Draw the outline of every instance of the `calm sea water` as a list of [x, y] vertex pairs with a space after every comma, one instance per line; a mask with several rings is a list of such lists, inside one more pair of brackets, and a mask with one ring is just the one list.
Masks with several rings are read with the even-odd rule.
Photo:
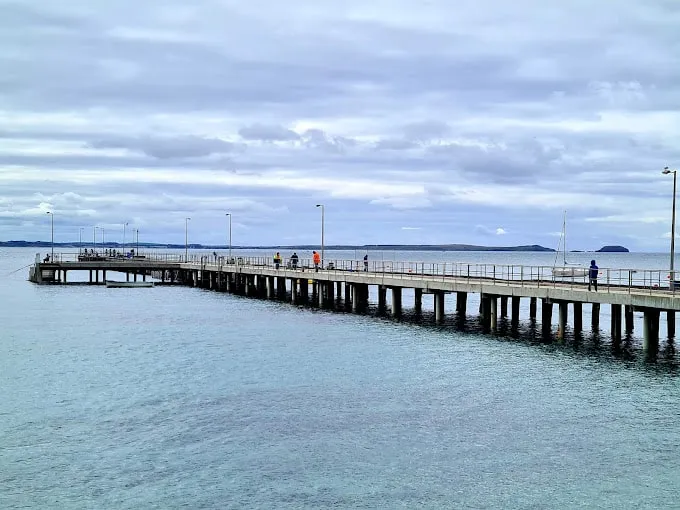
[[[600, 333], [558, 344], [531, 337], [531, 327], [524, 324], [521, 337], [479, 335], [472, 313], [465, 333], [451, 325], [441, 328], [358, 315], [324, 312], [189, 288], [109, 289], [98, 287], [35, 286], [25, 281], [26, 270], [7, 274], [31, 262], [35, 249], [0, 250], [0, 508], [504, 508], [677, 508], [680, 491], [680, 399], [673, 344], [664, 339], [659, 361], [646, 361], [635, 339], [616, 347]], [[417, 254], [420, 260], [453, 260], [552, 264], [551, 254], [492, 254]], [[600, 267], [667, 267], [664, 254], [599, 255]], [[390, 254], [392, 259], [414, 259], [413, 254]]]

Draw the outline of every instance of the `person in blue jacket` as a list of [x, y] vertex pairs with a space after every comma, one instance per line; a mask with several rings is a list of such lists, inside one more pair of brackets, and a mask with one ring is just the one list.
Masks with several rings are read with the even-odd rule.
[[589, 277], [588, 290], [591, 291], [591, 285], [594, 286], [594, 290], [597, 291], [597, 281], [599, 270], [598, 266], [596, 264], [595, 260], [591, 260], [591, 263], [589, 269]]

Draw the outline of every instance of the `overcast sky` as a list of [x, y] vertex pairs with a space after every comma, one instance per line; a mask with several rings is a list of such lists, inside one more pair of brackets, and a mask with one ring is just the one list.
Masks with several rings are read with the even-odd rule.
[[140, 230], [140, 241], [183, 243], [187, 216], [191, 243], [227, 243], [227, 212], [232, 213], [234, 245], [315, 243], [320, 238], [320, 203], [325, 205], [326, 243], [465, 243], [491, 245], [540, 244], [555, 248], [566, 209], [569, 249], [596, 249], [605, 244], [622, 244], [636, 251], [666, 251], [669, 243], [673, 178], [660, 174], [664, 166], [680, 166], [680, 3], [676, 0], [512, 0], [321, 0], [181, 0], [0, 0], [0, 239], [49, 240], [49, 210], [55, 213], [55, 241], [77, 240], [80, 226], [89, 240], [95, 225], [104, 227], [107, 240], [122, 242], [124, 222]]

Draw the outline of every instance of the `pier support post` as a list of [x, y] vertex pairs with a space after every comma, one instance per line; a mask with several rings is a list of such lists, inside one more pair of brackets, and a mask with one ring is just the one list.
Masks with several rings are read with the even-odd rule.
[[378, 307], [379, 313], [384, 313], [386, 310], [386, 301], [387, 287], [383, 286], [384, 285], [379, 285], [378, 288]]
[[[675, 337], [676, 323], [676, 312], [673, 310], [667, 310], [667, 330], [668, 338], [670, 339]], [[66, 278], [64, 276], [64, 282], [66, 282]]]
[[248, 297], [252, 297], [254, 292], [254, 283], [253, 279], [254, 278], [249, 275], [245, 275], [245, 295]]
[[542, 301], [542, 325], [541, 323], [542, 331], [544, 336], [550, 336], [552, 327], [552, 320], [553, 304], [548, 298], [543, 298]]
[[336, 293], [335, 298], [339, 300], [340, 299], [342, 298], [342, 282], [338, 281], [337, 283], [336, 281]]
[[326, 304], [326, 293], [328, 285], [328, 282], [322, 281], [318, 281], [317, 288], [317, 298], [318, 304], [317, 302], [319, 308], [324, 308]]
[[345, 282], [344, 289], [344, 301], [345, 309], [351, 309], [353, 297], [352, 296], [352, 286], [349, 282]]
[[467, 296], [467, 292], [456, 292], [456, 310], [459, 314], [464, 316], [466, 314]]
[[268, 276], [267, 279], [267, 298], [269, 299], [273, 299], [275, 294], [275, 280], [273, 276]]
[[308, 279], [306, 278], [301, 278], [299, 281], [299, 286], [300, 302], [305, 303], [307, 303], [309, 298], [308, 285]]
[[280, 299], [285, 299], [286, 295], [286, 278], [284, 277], [277, 277], [277, 298]]
[[592, 310], [591, 325], [592, 329], [594, 332], [598, 330], [599, 330], [600, 316], [600, 303], [592, 303]]
[[[93, 282], [93, 275], [92, 270], [89, 270], [89, 283], [92, 284]], [[128, 280], [126, 281], [129, 281], [129, 273], [127, 273], [128, 277]]]
[[500, 307], [500, 317], [503, 318], [507, 317], [508, 313], [507, 312], [508, 297], [506, 296], [501, 296], [500, 301], [501, 306]]
[[298, 301], [297, 279], [293, 278], [294, 279], [290, 279], [291, 295], [291, 302], [293, 305], [297, 305]]
[[392, 287], [392, 315], [395, 317], [400, 317], [402, 312], [402, 287]]
[[512, 296], [511, 303], [511, 327], [517, 327], [519, 324], [520, 309], [521, 299], [519, 296]]
[[490, 326], [491, 318], [491, 307], [490, 296], [486, 294], [480, 294], [480, 318], [482, 327], [484, 330], [488, 330]]
[[[67, 270], [63, 270], [63, 283], [66, 284], [67, 282]], [[669, 314], [671, 313], [670, 311]]]
[[531, 320], [536, 320], [537, 310], [537, 298], [535, 297], [531, 297], [530, 300], [529, 312], [529, 316]]
[[498, 325], [498, 300], [497, 296], [490, 296], [488, 299], [489, 303], [490, 313], [490, 327], [491, 331], [496, 332]]
[[337, 285], [334, 285], [334, 282], [330, 281], [328, 281], [326, 287], [326, 297], [327, 301], [326, 305], [330, 308], [334, 308], [335, 300], [335, 294], [334, 292]]
[[368, 285], [364, 284], [353, 284], [352, 287], [352, 310], [355, 312], [363, 311], [366, 307], [368, 303]]
[[625, 318], [625, 330], [626, 334], [631, 334], [634, 330], [634, 310], [632, 305], [626, 305], [624, 310]]
[[422, 302], [423, 290], [420, 288], [415, 288], [414, 291], [414, 304], [415, 312], [418, 316], [422, 314]]
[[573, 302], [573, 314], [574, 334], [581, 334], [583, 329], [582, 322], [582, 302]]
[[106, 270], [103, 270], [102, 273], [102, 283], [105, 283], [106, 281]]
[[659, 344], [659, 320], [660, 310], [656, 309], [644, 309], [644, 332], [643, 349], [650, 355], [657, 355]]
[[621, 340], [621, 328], [622, 310], [622, 306], [619, 304], [611, 304], [611, 333], [612, 339], [616, 341]]
[[445, 292], [435, 292], [434, 295], [435, 320], [436, 324], [442, 324], [444, 321], [445, 299]]
[[568, 302], [561, 301], [563, 302], [559, 302], [558, 317], [558, 328], [557, 335], [558, 339], [563, 340], [565, 335], [566, 327], [568, 319]]

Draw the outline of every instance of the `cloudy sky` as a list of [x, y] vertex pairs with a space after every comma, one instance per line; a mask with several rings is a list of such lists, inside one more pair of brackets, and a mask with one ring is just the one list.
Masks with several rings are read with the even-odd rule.
[[55, 213], [55, 241], [78, 240], [80, 226], [90, 240], [95, 224], [104, 228], [107, 240], [123, 241], [123, 222], [140, 229], [140, 240], [183, 243], [187, 216], [191, 242], [227, 243], [227, 212], [232, 213], [234, 245], [316, 243], [320, 236], [320, 203], [325, 205], [326, 243], [468, 243], [490, 245], [540, 244], [556, 248], [564, 209], [568, 215], [569, 249], [595, 249], [605, 244], [621, 244], [640, 251], [666, 251], [670, 233], [672, 177], [660, 175], [663, 166], [680, 166], [680, 3], [676, 0], [514, 0], [340, 0], [332, 1], [286, 0], [67, 0], [0, 0], [0, 239], [49, 239], [49, 210]]

